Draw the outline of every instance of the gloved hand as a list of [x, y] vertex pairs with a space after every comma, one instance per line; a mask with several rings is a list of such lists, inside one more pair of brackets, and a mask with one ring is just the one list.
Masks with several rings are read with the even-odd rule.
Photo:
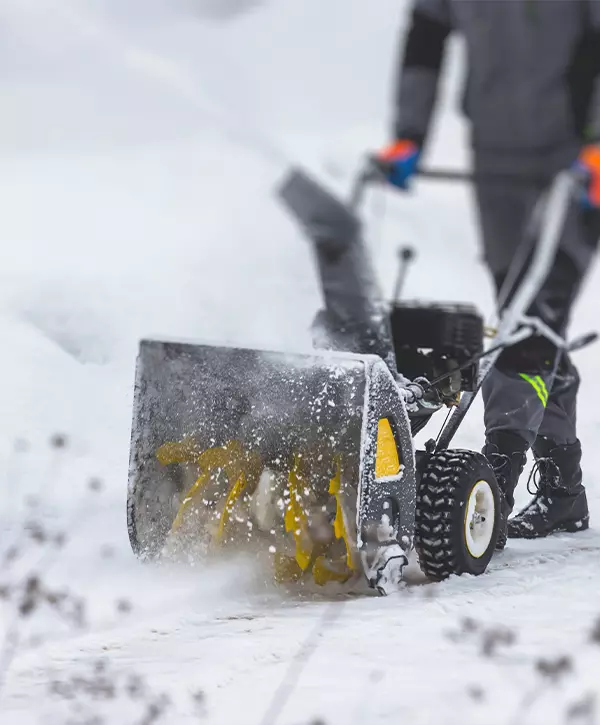
[[403, 139], [394, 142], [380, 151], [376, 157], [388, 168], [387, 177], [390, 183], [402, 189], [407, 189], [411, 178], [416, 172], [421, 150], [419, 146], [412, 141]]
[[582, 150], [576, 163], [576, 169], [583, 174], [587, 182], [585, 189], [583, 202], [586, 207], [600, 209], [600, 143], [585, 145]]

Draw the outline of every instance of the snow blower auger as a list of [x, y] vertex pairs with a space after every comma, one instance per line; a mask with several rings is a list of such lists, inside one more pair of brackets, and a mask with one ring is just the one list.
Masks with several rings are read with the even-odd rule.
[[[382, 302], [355, 210], [366, 184], [374, 179], [373, 167], [359, 179], [351, 205], [340, 202], [300, 170], [291, 172], [277, 193], [312, 241], [325, 303], [314, 324], [315, 351], [304, 355], [173, 342], [142, 340], [137, 363], [128, 496], [128, 529], [133, 550], [144, 560], [231, 550], [270, 560], [277, 581], [349, 582], [365, 576], [370, 586], [385, 595], [399, 588], [410, 551], [416, 548], [422, 570], [434, 581], [462, 573], [483, 574], [492, 556], [498, 532], [499, 492], [492, 470], [482, 454], [448, 447], [499, 350], [532, 334], [545, 334], [538, 321], [523, 317], [552, 263], [571, 186], [570, 176], [558, 177], [551, 194], [548, 215], [531, 268], [502, 318], [492, 348], [484, 353], [482, 317], [470, 305], [411, 305], [395, 301], [391, 307]], [[436, 442], [429, 442], [426, 451], [414, 451], [413, 436], [444, 406], [455, 409]]]

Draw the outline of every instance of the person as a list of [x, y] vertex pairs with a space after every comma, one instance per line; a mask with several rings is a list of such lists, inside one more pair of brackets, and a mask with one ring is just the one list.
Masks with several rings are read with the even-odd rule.
[[[433, 115], [449, 35], [456, 30], [466, 41], [467, 69], [463, 108], [469, 121], [477, 206], [485, 260], [493, 279], [500, 309], [506, 303], [527, 263], [527, 256], [515, 270], [519, 254], [534, 233], [534, 209], [558, 172], [574, 166], [586, 177], [580, 197], [570, 205], [554, 266], [530, 310], [562, 336], [566, 335], [571, 310], [600, 237], [600, 0], [415, 0], [401, 58], [394, 117], [393, 140], [378, 155], [386, 164], [390, 182], [405, 190], [417, 169]], [[557, 531], [577, 532], [588, 528], [589, 515], [581, 468], [581, 445], [576, 433], [576, 401], [580, 378], [568, 354], [557, 356], [557, 349], [538, 335], [504, 351], [483, 387], [486, 439], [483, 451], [494, 469], [503, 496], [498, 550], [505, 548], [507, 537], [541, 537]], [[533, 499], [526, 508], [509, 520], [514, 506], [514, 492], [531, 447], [537, 462], [533, 480], [538, 486]]]

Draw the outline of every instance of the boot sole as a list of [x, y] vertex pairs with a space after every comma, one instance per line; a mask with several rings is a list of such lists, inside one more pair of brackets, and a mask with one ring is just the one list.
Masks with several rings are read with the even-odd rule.
[[531, 539], [544, 538], [555, 533], [577, 533], [589, 529], [589, 516], [573, 521], [564, 522], [546, 531], [542, 532], [525, 531], [517, 533], [512, 533], [509, 529], [508, 534], [508, 538], [515, 539]]

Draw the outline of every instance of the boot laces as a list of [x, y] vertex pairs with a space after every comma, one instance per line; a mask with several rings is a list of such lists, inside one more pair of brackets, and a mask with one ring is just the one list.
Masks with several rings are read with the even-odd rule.
[[492, 467], [497, 478], [501, 477], [504, 478], [504, 472], [506, 468], [510, 465], [510, 457], [506, 454], [501, 453], [497, 452], [493, 452], [488, 455], [488, 459]]
[[553, 489], [560, 488], [562, 481], [561, 471], [555, 461], [549, 457], [541, 457], [536, 459], [527, 483], [527, 492], [536, 497], [543, 493], [544, 489]]

